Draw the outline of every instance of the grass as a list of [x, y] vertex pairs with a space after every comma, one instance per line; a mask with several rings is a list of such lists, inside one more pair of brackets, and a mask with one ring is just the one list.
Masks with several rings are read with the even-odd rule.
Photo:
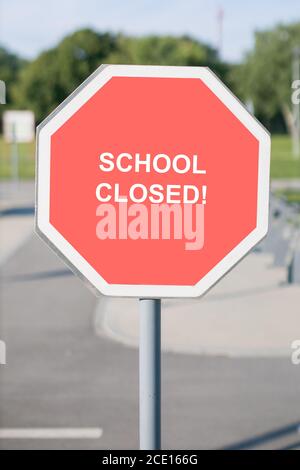
[[272, 137], [271, 164], [271, 178], [285, 178], [300, 178], [300, 158], [294, 158], [292, 154], [292, 142], [290, 137], [286, 135], [276, 135]]
[[[298, 160], [292, 157], [292, 145], [290, 137], [285, 135], [276, 135], [272, 137], [271, 178], [300, 178], [300, 157]], [[35, 152], [34, 143], [27, 144], [18, 144], [19, 158], [19, 176], [23, 179], [30, 179], [34, 178], [35, 166], [34, 156]], [[10, 161], [11, 150], [10, 145], [4, 142], [3, 138], [0, 137], [0, 179], [9, 179], [11, 176], [11, 159]], [[290, 194], [291, 199], [297, 197], [299, 199], [297, 195]]]
[[[22, 179], [33, 179], [35, 172], [35, 143], [34, 142], [30, 143], [23, 143], [17, 144], [18, 153], [19, 157], [19, 177]], [[10, 179], [12, 173], [11, 156], [12, 149], [10, 144], [6, 143], [1, 136], [0, 141], [0, 180]]]

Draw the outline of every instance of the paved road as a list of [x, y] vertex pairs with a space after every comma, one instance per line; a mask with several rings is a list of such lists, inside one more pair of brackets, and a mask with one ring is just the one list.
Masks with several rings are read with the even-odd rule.
[[[7, 342], [7, 366], [0, 366], [0, 428], [101, 427], [104, 435], [98, 440], [0, 440], [0, 448], [78, 448], [137, 448], [138, 410], [138, 354], [136, 349], [123, 346], [104, 337], [96, 337], [93, 326], [96, 299], [76, 277], [33, 235], [5, 265], [2, 277], [0, 337]], [[300, 419], [300, 366], [293, 366], [288, 359], [234, 359], [169, 354], [163, 354], [163, 448], [216, 448], [234, 446], [272, 448], [299, 447], [300, 435], [295, 432]], [[300, 337], [300, 331], [294, 333]]]
[[7, 182], [0, 182], [0, 267], [5, 261], [24, 241], [28, 237], [32, 234], [33, 228], [34, 198], [34, 184], [31, 180], [17, 183]]

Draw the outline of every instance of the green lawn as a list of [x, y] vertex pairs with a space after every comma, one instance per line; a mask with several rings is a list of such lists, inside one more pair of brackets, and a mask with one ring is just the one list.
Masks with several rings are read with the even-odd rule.
[[[23, 179], [30, 179], [34, 178], [35, 170], [35, 144], [33, 143], [27, 144], [18, 144], [19, 164], [19, 177]], [[0, 179], [10, 179], [12, 170], [11, 161], [11, 146], [5, 142], [1, 136], [0, 141]]]
[[[271, 178], [300, 178], [300, 157], [298, 160], [293, 158], [291, 140], [288, 136], [276, 135], [272, 139]], [[35, 166], [34, 157], [34, 143], [30, 144], [19, 144], [19, 174], [21, 178], [26, 179], [34, 178], [34, 170]], [[0, 138], [0, 179], [5, 179], [10, 178], [11, 170], [10, 156], [11, 152], [10, 146]]]
[[271, 178], [300, 178], [300, 156], [298, 159], [293, 157], [292, 152], [292, 143], [290, 137], [285, 135], [276, 135], [272, 137], [271, 165]]

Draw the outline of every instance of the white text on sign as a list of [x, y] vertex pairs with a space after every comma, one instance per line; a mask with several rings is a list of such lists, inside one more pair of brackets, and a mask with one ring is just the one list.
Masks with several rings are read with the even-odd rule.
[[[112, 184], [102, 181], [96, 186], [96, 198], [100, 203], [95, 214], [100, 218], [96, 227], [96, 234], [99, 239], [140, 239], [185, 240], [184, 249], [189, 250], [199, 250], [203, 248], [204, 242], [204, 207], [206, 203], [207, 187], [205, 181], [200, 185], [188, 184], [165, 184], [153, 183], [148, 186], [142, 183], [133, 183], [126, 192], [119, 183]], [[124, 151], [116, 156], [109, 152], [102, 152], [99, 157], [99, 170], [105, 173], [114, 171], [137, 174], [141, 173], [164, 174], [171, 171], [178, 174], [188, 174], [199, 175], [199, 183], [206, 174], [206, 170], [200, 166], [198, 155], [189, 156], [182, 153], [176, 155], [172, 158], [163, 152], [153, 155], [147, 153], [143, 156], [139, 153], [131, 154]]]

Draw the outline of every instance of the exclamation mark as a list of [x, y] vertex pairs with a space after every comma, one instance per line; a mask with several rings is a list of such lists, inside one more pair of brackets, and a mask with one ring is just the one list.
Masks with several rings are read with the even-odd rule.
[[202, 187], [202, 204], [205, 205], [206, 205], [206, 199], [207, 187], [208, 186], [204, 185]]

